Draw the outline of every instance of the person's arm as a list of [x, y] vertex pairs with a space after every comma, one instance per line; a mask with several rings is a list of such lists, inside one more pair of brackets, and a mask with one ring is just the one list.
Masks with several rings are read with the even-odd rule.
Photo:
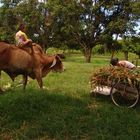
[[126, 67], [126, 63], [123, 61], [119, 61], [118, 64], [118, 66], [122, 67]]
[[20, 39], [24, 42], [27, 40], [23, 34], [21, 36], [20, 34]]
[[22, 39], [22, 46], [20, 47], [25, 47], [32, 44], [32, 40], [30, 39], [26, 39], [24, 35], [21, 35], [20, 38], [21, 41]]

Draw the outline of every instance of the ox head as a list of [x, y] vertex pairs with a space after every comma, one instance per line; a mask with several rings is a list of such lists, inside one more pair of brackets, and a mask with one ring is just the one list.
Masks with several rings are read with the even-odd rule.
[[60, 58], [57, 54], [56, 57], [55, 55], [51, 66], [50, 67], [51, 70], [55, 72], [63, 72], [64, 71], [64, 67]]

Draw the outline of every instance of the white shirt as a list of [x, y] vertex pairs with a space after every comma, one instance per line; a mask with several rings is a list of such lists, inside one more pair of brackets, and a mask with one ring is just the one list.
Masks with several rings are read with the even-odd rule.
[[127, 68], [132, 69], [136, 67], [134, 64], [128, 61], [124, 60], [120, 61], [119, 60], [119, 64]]

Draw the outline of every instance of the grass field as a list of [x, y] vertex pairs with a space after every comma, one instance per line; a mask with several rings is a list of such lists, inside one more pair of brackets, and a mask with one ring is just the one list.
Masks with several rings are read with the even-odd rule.
[[[90, 86], [89, 81], [92, 74], [97, 68], [108, 65], [109, 61], [108, 57], [97, 57], [93, 58], [91, 63], [85, 63], [83, 56], [79, 55], [73, 55], [68, 57], [64, 60], [64, 64], [67, 69], [62, 73], [50, 73], [47, 77], [43, 79], [46, 89], [42, 90], [39, 89], [36, 81], [30, 80], [25, 91], [22, 90], [22, 87], [18, 87], [9, 89], [4, 94], [0, 95], [0, 140], [140, 140], [140, 105], [138, 104], [135, 108], [129, 109], [125, 109], [116, 107], [112, 102], [110, 97], [108, 96], [99, 95], [95, 97], [90, 97]], [[3, 85], [10, 83], [12, 84], [8, 76], [2, 73], [1, 83], [0, 84]], [[15, 85], [19, 80], [22, 77], [18, 77], [16, 80]]]

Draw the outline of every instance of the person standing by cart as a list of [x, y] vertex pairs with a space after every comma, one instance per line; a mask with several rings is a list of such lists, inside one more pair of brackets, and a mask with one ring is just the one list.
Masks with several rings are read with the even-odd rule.
[[126, 60], [120, 60], [117, 58], [112, 58], [110, 62], [113, 66], [125, 67], [126, 68], [131, 69], [135, 69], [136, 67], [134, 64]]

